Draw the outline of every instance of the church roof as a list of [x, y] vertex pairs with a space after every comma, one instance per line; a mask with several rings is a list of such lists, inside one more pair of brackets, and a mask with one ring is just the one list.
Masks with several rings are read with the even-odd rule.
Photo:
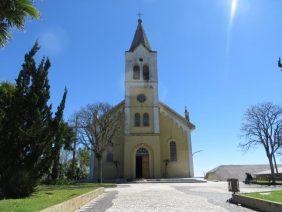
[[140, 18], [138, 21], [138, 25], [135, 33], [134, 38], [132, 42], [131, 46], [129, 50], [129, 51], [133, 52], [131, 51], [134, 51], [141, 43], [147, 50], [152, 51], [150, 45], [150, 44], [147, 37], [142, 24], [142, 20]]
[[161, 106], [171, 113], [175, 115], [174, 116], [178, 118], [178, 120], [182, 121], [181, 122], [189, 127], [189, 129], [193, 130], [197, 127], [194, 124], [189, 121], [186, 120], [185, 117], [182, 116], [175, 111], [167, 105], [164, 103], [159, 101], [159, 105]]
[[[184, 117], [180, 115], [175, 111], [168, 106], [162, 102], [159, 101], [159, 107], [163, 108], [164, 109], [171, 114], [173, 114], [175, 118], [185, 125], [186, 126], [191, 130], [193, 130], [197, 127], [194, 124], [189, 121], [186, 120], [185, 117]], [[120, 103], [113, 107], [112, 111], [116, 111], [122, 108], [124, 108], [125, 104], [125, 100], [121, 101]]]
[[[205, 179], [210, 180], [225, 181], [229, 178], [237, 178], [240, 180], [238, 181], [243, 181], [246, 177], [246, 173], [250, 173], [253, 176], [260, 173], [257, 172], [261, 172], [269, 169], [269, 164], [259, 164], [257, 165], [222, 165], [215, 168], [210, 171], [206, 174]], [[281, 165], [278, 165], [278, 167], [282, 167]]]

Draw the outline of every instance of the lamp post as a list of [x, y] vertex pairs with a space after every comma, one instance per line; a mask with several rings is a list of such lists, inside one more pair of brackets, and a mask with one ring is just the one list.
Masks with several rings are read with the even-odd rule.
[[193, 156], [198, 153], [202, 152], [204, 150], [200, 150], [198, 151], [197, 151], [193, 153], [192, 152], [192, 156]]

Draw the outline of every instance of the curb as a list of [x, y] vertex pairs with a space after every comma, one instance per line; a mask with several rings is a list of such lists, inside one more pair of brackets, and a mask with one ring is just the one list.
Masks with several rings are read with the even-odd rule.
[[72, 212], [78, 209], [90, 201], [94, 199], [103, 193], [104, 193], [104, 187], [100, 187], [102, 188], [95, 189], [95, 190], [82, 195], [58, 204], [47, 208], [40, 211], [43, 212]]
[[266, 201], [259, 199], [245, 196], [236, 194], [233, 194], [232, 197], [232, 202], [238, 204], [240, 204], [249, 208], [254, 209], [261, 211], [270, 212], [281, 212], [282, 210], [282, 204], [275, 202], [270, 201]]

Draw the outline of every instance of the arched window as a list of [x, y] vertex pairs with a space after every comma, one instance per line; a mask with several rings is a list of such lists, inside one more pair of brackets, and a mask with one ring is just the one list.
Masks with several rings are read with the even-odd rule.
[[112, 145], [109, 145], [107, 149], [106, 161], [109, 162], [113, 162], [113, 149]]
[[149, 126], [150, 122], [149, 124], [149, 114], [148, 113], [144, 113], [143, 116], [143, 126]]
[[149, 155], [149, 153], [147, 149], [142, 147], [140, 148], [136, 151], [136, 155], [139, 156], [144, 156]]
[[177, 152], [176, 145], [175, 141], [171, 141], [170, 144], [170, 161], [177, 161]]
[[140, 125], [140, 114], [138, 113], [136, 113], [134, 119], [134, 125], [135, 127], [139, 127]]
[[145, 65], [143, 67], [143, 80], [149, 80], [150, 73], [149, 72], [149, 66]]
[[133, 79], [135, 80], [139, 80], [140, 78], [140, 67], [137, 65], [136, 64], [133, 68]]

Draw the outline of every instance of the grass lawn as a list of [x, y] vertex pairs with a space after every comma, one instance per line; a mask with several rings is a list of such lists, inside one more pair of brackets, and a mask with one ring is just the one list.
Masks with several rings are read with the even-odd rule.
[[244, 194], [245, 196], [252, 197], [265, 200], [269, 200], [270, 201], [282, 203], [282, 190], [277, 190], [279, 191], [265, 192], [260, 192]]
[[[273, 184], [268, 181], [255, 181], [257, 182], [253, 182], [253, 184], [266, 185], [273, 185]], [[276, 181], [274, 185], [278, 185], [282, 185], [282, 181]]]
[[39, 186], [36, 192], [31, 196], [27, 198], [19, 199], [12, 199], [0, 200], [0, 211], [11, 212], [9, 211], [18, 212], [28, 212], [37, 211], [62, 202], [75, 197], [91, 191], [97, 188], [102, 187], [112, 187], [116, 185], [112, 184], [107, 184], [85, 183], [76, 183], [78, 184], [66, 185], [61, 185]]

